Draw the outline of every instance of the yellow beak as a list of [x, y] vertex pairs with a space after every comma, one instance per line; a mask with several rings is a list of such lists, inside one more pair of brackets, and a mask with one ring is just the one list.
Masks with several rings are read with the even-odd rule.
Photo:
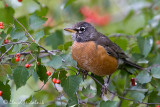
[[70, 28], [65, 28], [64, 30], [72, 33], [76, 33], [77, 31]]

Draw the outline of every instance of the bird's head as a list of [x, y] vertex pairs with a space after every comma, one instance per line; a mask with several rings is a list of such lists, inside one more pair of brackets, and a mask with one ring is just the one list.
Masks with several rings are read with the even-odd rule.
[[97, 36], [97, 32], [95, 28], [89, 23], [85, 22], [80, 22], [76, 23], [72, 28], [65, 28], [64, 30], [72, 33], [72, 37], [73, 41], [82, 42], [90, 41], [94, 41], [95, 40]]

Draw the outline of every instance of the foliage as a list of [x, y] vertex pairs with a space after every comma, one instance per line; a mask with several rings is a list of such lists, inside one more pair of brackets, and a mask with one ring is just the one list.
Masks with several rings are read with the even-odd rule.
[[[50, 107], [57, 106], [96, 106], [100, 107], [131, 106], [141, 106], [148, 105], [154, 107], [160, 103], [160, 27], [160, 8], [159, 10], [160, 0], [144, 0], [140, 1], [136, 0], [132, 0], [124, 1], [125, 4], [118, 3], [118, 0], [113, 1], [111, 0], [93, 0], [95, 1], [87, 0], [83, 1], [73, 0], [24, 0], [20, 2], [17, 0], [0, 0], [0, 22], [3, 22], [0, 31], [0, 91], [4, 92], [0, 98], [0, 106], [4, 106], [4, 101], [12, 102], [13, 101], [18, 104], [20, 101], [27, 104], [38, 101], [37, 107], [46, 106]], [[94, 24], [97, 30], [108, 36], [111, 40], [120, 46], [130, 58], [133, 61], [146, 68], [142, 71], [129, 68], [120, 69], [113, 73], [110, 79], [107, 90], [105, 90], [103, 86], [106, 82], [106, 78], [97, 76], [89, 73], [84, 81], [81, 72], [78, 76], [78, 71], [80, 71], [76, 62], [72, 58], [70, 49], [72, 42], [70, 35], [62, 30], [66, 27], [71, 27], [72, 24], [78, 21], [84, 20]], [[52, 81], [53, 77], [58, 79], [62, 82], [59, 84], [54, 84]], [[134, 78], [136, 82], [136, 86], [132, 86], [131, 82], [131, 78]], [[20, 61], [16, 61], [16, 54], [21, 53]], [[53, 74], [49, 77], [45, 72], [49, 71]], [[29, 64], [29, 68], [25, 68], [25, 64]], [[107, 94], [101, 93], [107, 91]], [[8, 39], [8, 43], [4, 41]]]

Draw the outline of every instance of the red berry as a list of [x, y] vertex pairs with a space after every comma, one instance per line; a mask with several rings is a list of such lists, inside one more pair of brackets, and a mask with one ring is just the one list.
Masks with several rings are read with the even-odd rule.
[[22, 58], [22, 61], [24, 61], [24, 58]]
[[8, 7], [8, 4], [5, 4], [5, 7]]
[[8, 44], [9, 42], [6, 38], [4, 41], [5, 44]]
[[132, 78], [131, 80], [132, 86], [136, 86], [135, 78]]
[[37, 62], [37, 65], [39, 65], [39, 62]]
[[18, 54], [17, 52], [16, 57], [20, 58], [21, 54], [19, 52]]
[[29, 68], [30, 65], [29, 64], [25, 64], [25, 68]]
[[0, 26], [0, 29], [3, 29], [3, 26]]
[[18, 0], [18, 2], [22, 2], [22, 0]]
[[49, 76], [52, 74], [50, 73], [52, 72], [48, 71], [45, 73]]
[[35, 42], [35, 40], [32, 40], [32, 42]]
[[56, 81], [56, 78], [53, 78], [52, 81], [54, 83], [56, 83], [57, 79]]
[[16, 57], [16, 62], [19, 62], [19, 57]]
[[155, 5], [154, 10], [158, 10], [159, 8], [160, 7], [156, 6]]
[[0, 22], [0, 26], [3, 26], [3, 22]]
[[58, 78], [56, 82], [58, 85], [60, 82], [60, 80]]
[[1, 91], [0, 91], [0, 95], [1, 97], [3, 92]]

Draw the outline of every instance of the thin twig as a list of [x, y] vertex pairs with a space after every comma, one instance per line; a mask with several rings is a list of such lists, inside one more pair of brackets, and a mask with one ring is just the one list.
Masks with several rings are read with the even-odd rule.
[[32, 43], [30, 42], [9, 42], [9, 43], [1, 45], [0, 47], [10, 45], [22, 44], [26, 44], [24, 45]]
[[7, 52], [8, 54], [8, 50], [9, 51], [12, 49], [13, 45], [9, 48], [8, 48], [6, 52], [2, 54], [2, 56], [0, 57], [0, 61]]

